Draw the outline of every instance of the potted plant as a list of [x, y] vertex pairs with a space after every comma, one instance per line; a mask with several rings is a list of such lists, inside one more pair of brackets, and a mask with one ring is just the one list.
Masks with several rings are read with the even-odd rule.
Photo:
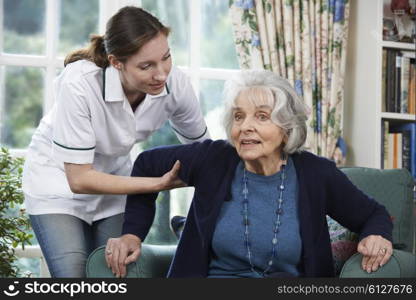
[[28, 218], [24, 210], [19, 207], [23, 202], [23, 195], [21, 187], [21, 183], [23, 159], [12, 157], [6, 148], [1, 148], [0, 153], [0, 277], [16, 277], [19, 271], [15, 263], [17, 259], [14, 249], [20, 246], [24, 249], [25, 245], [30, 244], [30, 240], [33, 236], [27, 233], [30, 227]]

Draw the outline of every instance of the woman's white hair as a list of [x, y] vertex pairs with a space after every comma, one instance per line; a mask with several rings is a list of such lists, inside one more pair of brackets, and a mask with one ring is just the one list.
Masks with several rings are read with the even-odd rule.
[[[233, 111], [236, 106], [236, 100], [242, 92], [248, 92], [249, 101], [253, 101], [257, 105], [255, 97], [259, 90], [263, 90], [267, 98], [267, 94], [271, 94], [273, 99], [268, 104], [272, 107], [271, 120], [278, 126], [283, 129], [287, 137], [286, 143], [283, 148], [283, 153], [290, 154], [302, 150], [307, 134], [306, 121], [309, 113], [309, 109], [304, 103], [302, 99], [287, 80], [270, 71], [264, 70], [241, 70], [236, 76], [225, 83], [224, 92], [224, 125], [228, 140], [232, 145], [231, 130], [233, 122]], [[250, 90], [254, 91], [251, 94]]]

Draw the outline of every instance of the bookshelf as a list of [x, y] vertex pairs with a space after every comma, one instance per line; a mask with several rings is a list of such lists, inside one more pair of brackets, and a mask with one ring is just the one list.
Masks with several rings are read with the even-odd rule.
[[406, 121], [410, 121], [410, 122], [415, 120], [415, 115], [413, 114], [395, 113], [387, 112], [382, 112], [381, 114], [381, 118], [384, 120], [389, 120]]
[[347, 52], [347, 61], [345, 83], [345, 97], [343, 126], [345, 139], [349, 147], [347, 164], [351, 166], [359, 166], [375, 168], [382, 168], [384, 164], [383, 156], [384, 148], [383, 139], [385, 122], [393, 127], [402, 124], [416, 123], [416, 115], [407, 113], [392, 112], [387, 109], [384, 102], [385, 94], [383, 82], [383, 50], [414, 52], [416, 48], [415, 44], [389, 41], [384, 41], [382, 33], [383, 27], [383, 5], [390, 5], [390, 0], [370, 0], [366, 1], [352, 0], [350, 10], [349, 42]]
[[405, 50], [414, 51], [415, 49], [415, 45], [410, 43], [395, 42], [387, 41], [383, 41], [382, 40], [381, 45], [383, 48], [392, 48]]

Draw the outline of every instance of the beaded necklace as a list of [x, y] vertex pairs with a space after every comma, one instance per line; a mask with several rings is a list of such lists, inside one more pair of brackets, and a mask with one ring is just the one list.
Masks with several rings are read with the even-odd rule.
[[242, 203], [243, 205], [243, 223], [245, 227], [244, 235], [245, 239], [245, 246], [247, 249], [247, 254], [251, 269], [251, 271], [258, 274], [263, 277], [269, 271], [273, 264], [273, 259], [275, 259], [277, 255], [276, 249], [277, 247], [277, 233], [278, 235], [280, 224], [281, 226], [280, 217], [283, 212], [282, 208], [283, 200], [283, 195], [285, 179], [285, 164], [282, 164], [281, 169], [281, 183], [278, 188], [279, 192], [279, 196], [277, 202], [276, 218], [273, 230], [273, 237], [271, 241], [272, 245], [272, 251], [271, 256], [268, 262], [267, 267], [264, 271], [260, 273], [255, 270], [252, 261], [252, 255], [250, 247], [249, 238], [249, 230], [248, 207], [249, 202], [248, 199], [248, 190], [247, 186], [248, 180], [246, 173], [246, 168], [244, 168], [243, 182], [244, 186], [243, 191], [244, 198]]

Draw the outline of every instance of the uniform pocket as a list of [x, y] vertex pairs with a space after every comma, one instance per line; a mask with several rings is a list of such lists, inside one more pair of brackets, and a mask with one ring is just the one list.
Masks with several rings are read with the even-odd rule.
[[51, 160], [41, 156], [32, 156], [27, 158], [25, 162], [23, 176], [22, 180], [23, 190], [27, 194], [37, 198], [41, 198], [45, 197], [52, 198], [65, 198], [69, 199], [72, 198], [73, 194], [69, 186], [64, 170]]

